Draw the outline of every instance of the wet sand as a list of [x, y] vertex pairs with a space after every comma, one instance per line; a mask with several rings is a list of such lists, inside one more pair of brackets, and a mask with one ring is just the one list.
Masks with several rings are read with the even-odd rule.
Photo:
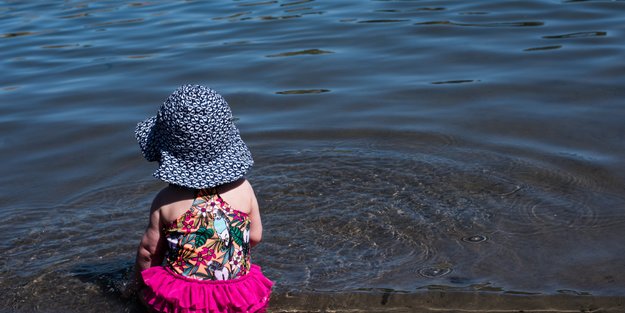
[[516, 312], [521, 313], [541, 313], [574, 312], [578, 313], [601, 312], [625, 312], [625, 301], [620, 297], [607, 297], [564, 295], [519, 295], [466, 292], [450, 292], [432, 291], [416, 293], [381, 292], [373, 293], [341, 293], [331, 294], [325, 293], [317, 294], [313, 293], [305, 294], [278, 294], [272, 300], [271, 312], [445, 312], [456, 313], [473, 312], [506, 313]]
[[[609, 313], [625, 313], [625, 302], [622, 297], [598, 296], [570, 294], [546, 295], [459, 291], [423, 291], [411, 293], [379, 290], [375, 291], [341, 292], [332, 293], [326, 292], [295, 292], [273, 293], [268, 312], [404, 312], [408, 313], [419, 312], [437, 312], [460, 313], [478, 312], [499, 313], [584, 313], [598, 312]], [[82, 307], [81, 312], [117, 312], [144, 313], [148, 311], [135, 300], [122, 300], [117, 292], [108, 291], [110, 297], [104, 302], [90, 300], [88, 293], [101, 292], [95, 289], [73, 293], [70, 289], [62, 288], [42, 293], [30, 288], [23, 289], [18, 296], [9, 301], [3, 301], [3, 307], [0, 312], [56, 312], [73, 311], [75, 307]]]

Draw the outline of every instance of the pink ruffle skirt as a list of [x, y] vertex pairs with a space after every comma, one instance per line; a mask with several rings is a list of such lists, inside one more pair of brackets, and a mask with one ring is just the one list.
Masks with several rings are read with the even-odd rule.
[[146, 304], [152, 309], [158, 312], [177, 313], [185, 313], [208, 312], [212, 313], [231, 312], [264, 312], [268, 306], [273, 282], [263, 275], [259, 266], [253, 264], [248, 274], [237, 279], [221, 281], [205, 280], [197, 280], [179, 275], [161, 266], [151, 267], [141, 273], [146, 286], [143, 291], [143, 296]]

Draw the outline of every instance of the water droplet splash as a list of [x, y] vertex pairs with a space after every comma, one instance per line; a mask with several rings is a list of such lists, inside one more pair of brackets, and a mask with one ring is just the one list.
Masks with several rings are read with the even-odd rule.
[[487, 237], [483, 235], [472, 235], [474, 236], [470, 236], [462, 238], [462, 241], [472, 243], [478, 243], [483, 242], [488, 240], [488, 237]]
[[429, 278], [436, 278], [441, 277], [447, 275], [452, 272], [452, 269], [448, 267], [437, 267], [433, 266], [435, 267], [427, 267], [419, 269], [418, 272], [421, 276]]

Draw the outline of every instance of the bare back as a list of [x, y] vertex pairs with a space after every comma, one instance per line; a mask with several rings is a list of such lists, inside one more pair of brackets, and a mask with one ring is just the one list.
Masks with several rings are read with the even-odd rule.
[[[244, 178], [234, 182], [216, 187], [218, 194], [233, 208], [239, 211], [249, 214], [251, 222], [250, 233], [251, 244], [254, 245], [260, 241], [262, 236], [262, 225], [257, 200], [253, 189], [249, 182]], [[159, 192], [154, 201], [152, 208], [153, 211], [158, 211], [159, 219], [159, 227], [171, 223], [187, 211], [192, 206], [197, 190], [180, 187], [174, 185], [170, 185]]]

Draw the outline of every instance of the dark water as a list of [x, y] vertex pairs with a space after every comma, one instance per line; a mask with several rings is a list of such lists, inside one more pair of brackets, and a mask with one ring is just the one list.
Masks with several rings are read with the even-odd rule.
[[149, 116], [177, 85], [196, 82], [215, 88], [227, 98], [257, 162], [249, 177], [258, 192], [265, 226], [264, 242], [254, 251], [254, 259], [277, 284], [272, 310], [477, 311], [625, 311], [625, 1], [328, 1], [274, 1], [165, 1], [143, 2], [101, 1], [0, 1], [0, 183], [0, 311], [101, 312], [138, 311], [137, 303], [120, 300], [119, 289], [125, 282], [153, 195], [164, 185], [149, 176], [156, 167], [142, 159], [133, 136], [134, 125]]

